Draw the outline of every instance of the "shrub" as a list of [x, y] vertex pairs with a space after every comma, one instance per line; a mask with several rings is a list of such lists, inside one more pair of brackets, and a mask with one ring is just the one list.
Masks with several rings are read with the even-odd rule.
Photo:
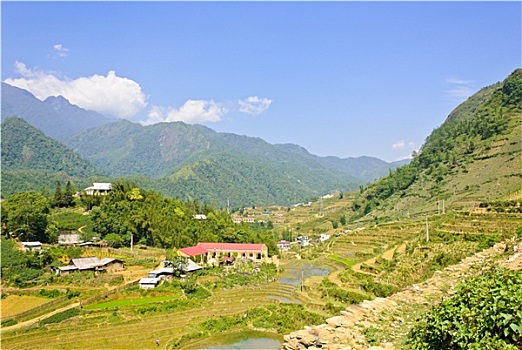
[[377, 297], [387, 297], [397, 292], [397, 287], [393, 286], [394, 285], [384, 284], [380, 283], [371, 281], [368, 281], [364, 283], [363, 287], [366, 292], [374, 294]]
[[38, 293], [39, 296], [42, 296], [48, 298], [55, 298], [59, 296], [60, 296], [61, 292], [59, 290], [55, 289], [50, 290], [44, 289], [40, 289]]
[[11, 320], [6, 320], [1, 322], [1, 326], [4, 327], [8, 327], [14, 325], [15, 325], [19, 322], [18, 321], [14, 319], [9, 319]]
[[483, 274], [469, 279], [458, 287], [457, 292], [452, 299], [443, 302], [435, 308], [425, 317], [425, 321], [418, 324], [411, 331], [408, 342], [413, 349], [513, 349], [522, 348], [522, 287], [522, 272], [504, 269], [499, 270], [490, 270]]

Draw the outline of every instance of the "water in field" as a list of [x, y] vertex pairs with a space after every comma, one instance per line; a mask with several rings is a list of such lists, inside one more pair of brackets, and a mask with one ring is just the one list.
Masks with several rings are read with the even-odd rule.
[[297, 286], [301, 284], [302, 280], [314, 276], [325, 276], [329, 274], [333, 270], [331, 267], [315, 265], [315, 264], [309, 261], [301, 260], [296, 260], [289, 263], [284, 266], [284, 272], [278, 281], [282, 284], [287, 284]]
[[199, 350], [276, 350], [281, 348], [282, 344], [279, 340], [274, 339], [270, 338], [252, 338], [244, 340], [232, 344], [209, 346]]

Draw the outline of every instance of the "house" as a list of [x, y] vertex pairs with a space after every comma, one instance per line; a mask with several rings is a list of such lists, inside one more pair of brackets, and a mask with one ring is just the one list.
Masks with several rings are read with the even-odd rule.
[[164, 267], [149, 272], [148, 277], [150, 278], [165, 279], [173, 275], [174, 273], [174, 269], [171, 267]]
[[100, 260], [96, 257], [87, 257], [83, 258], [72, 258], [69, 264], [70, 265], [58, 267], [56, 274], [59, 275], [68, 274], [74, 271], [88, 271], [103, 272], [110, 271], [108, 272], [118, 271], [124, 269], [124, 263], [122, 260], [110, 258], [104, 258]]
[[158, 285], [159, 281], [159, 278], [155, 278], [145, 277], [146, 278], [141, 278], [139, 282], [140, 288], [145, 289], [150, 289], [154, 288]]
[[60, 234], [58, 238], [58, 244], [62, 245], [75, 246], [81, 244], [83, 241], [80, 234], [70, 233], [66, 234]]
[[[167, 279], [174, 275], [174, 269], [172, 266], [172, 262], [168, 260], [164, 260], [165, 267], [160, 268], [149, 272], [148, 278]], [[194, 272], [203, 268], [197, 264], [190, 259], [186, 259], [188, 264], [183, 268], [183, 273]]]
[[251, 223], [255, 223], [255, 219], [252, 217], [233, 217], [232, 219], [234, 223], [238, 224], [242, 222]]
[[36, 242], [22, 242], [22, 246], [24, 251], [42, 250], [42, 243], [38, 241], [34, 241]]
[[309, 240], [308, 236], [300, 236], [295, 239], [300, 243], [301, 247], [305, 247], [309, 245]]
[[87, 195], [104, 195], [108, 194], [111, 190], [112, 188], [112, 184], [110, 183], [98, 183], [94, 182], [91, 186], [84, 189], [84, 190]]
[[207, 219], [206, 215], [202, 214], [195, 214], [197, 215], [193, 215], [193, 218], [197, 220], [205, 220]]
[[327, 234], [320, 234], [320, 241], [323, 242], [329, 239], [331, 236]]
[[268, 258], [268, 247], [264, 244], [253, 244], [231, 243], [198, 243], [196, 246], [179, 249], [177, 254], [190, 258], [199, 258], [201, 262], [207, 261], [214, 259], [218, 261], [224, 257], [231, 258], [246, 258], [255, 261], [261, 261]]
[[290, 242], [289, 242], [285, 240], [281, 240], [276, 243], [278, 247], [281, 252], [286, 251], [288, 251], [290, 248]]

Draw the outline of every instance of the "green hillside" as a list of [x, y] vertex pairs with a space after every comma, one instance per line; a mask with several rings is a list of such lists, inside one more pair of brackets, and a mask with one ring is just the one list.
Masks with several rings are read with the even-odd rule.
[[57, 181], [73, 181], [80, 178], [85, 179], [96, 174], [95, 169], [86, 161], [65, 146], [47, 136], [42, 132], [29, 124], [21, 118], [6, 118], [1, 124], [2, 132], [2, 149], [1, 153], [2, 169], [2, 197], [18, 192], [30, 190], [39, 190], [53, 188]]
[[504, 81], [485, 88], [470, 98], [454, 110], [440, 127], [434, 130], [410, 164], [400, 168], [385, 178], [369, 186], [360, 193], [354, 201], [353, 208], [358, 217], [404, 217], [422, 213], [442, 211], [444, 207], [478, 207], [479, 203], [500, 200], [521, 199], [522, 157], [522, 127], [520, 123], [522, 115], [522, 69], [517, 69]]
[[219, 133], [200, 125], [188, 125], [182, 122], [166, 123], [144, 126], [126, 121], [121, 121], [82, 132], [68, 139], [65, 143], [106, 173], [116, 177], [126, 177], [146, 188], [158, 190], [165, 195], [186, 199], [193, 198], [213, 203], [222, 207], [228, 204], [233, 207], [249, 205], [290, 204], [338, 190], [343, 191], [355, 189], [361, 184], [366, 183], [386, 174], [398, 165], [388, 163], [376, 158], [366, 157], [342, 159], [334, 157], [319, 157], [311, 154], [303, 148], [296, 145], [272, 145], [261, 139], [227, 133]]

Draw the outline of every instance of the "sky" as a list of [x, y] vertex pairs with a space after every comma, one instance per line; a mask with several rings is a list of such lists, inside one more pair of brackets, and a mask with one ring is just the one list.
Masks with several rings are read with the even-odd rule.
[[17, 2], [1, 1], [1, 80], [29, 91], [40, 99], [61, 95], [80, 107], [147, 125], [162, 122], [181, 121], [191, 124], [202, 124], [215, 130], [261, 138], [270, 143], [295, 143], [320, 156], [356, 157], [371, 156], [388, 161], [402, 160], [418, 150], [432, 130], [441, 125], [452, 110], [481, 88], [503, 80], [521, 65], [521, 2], [373, 2], [336, 1], [332, 2], [175, 2]]

